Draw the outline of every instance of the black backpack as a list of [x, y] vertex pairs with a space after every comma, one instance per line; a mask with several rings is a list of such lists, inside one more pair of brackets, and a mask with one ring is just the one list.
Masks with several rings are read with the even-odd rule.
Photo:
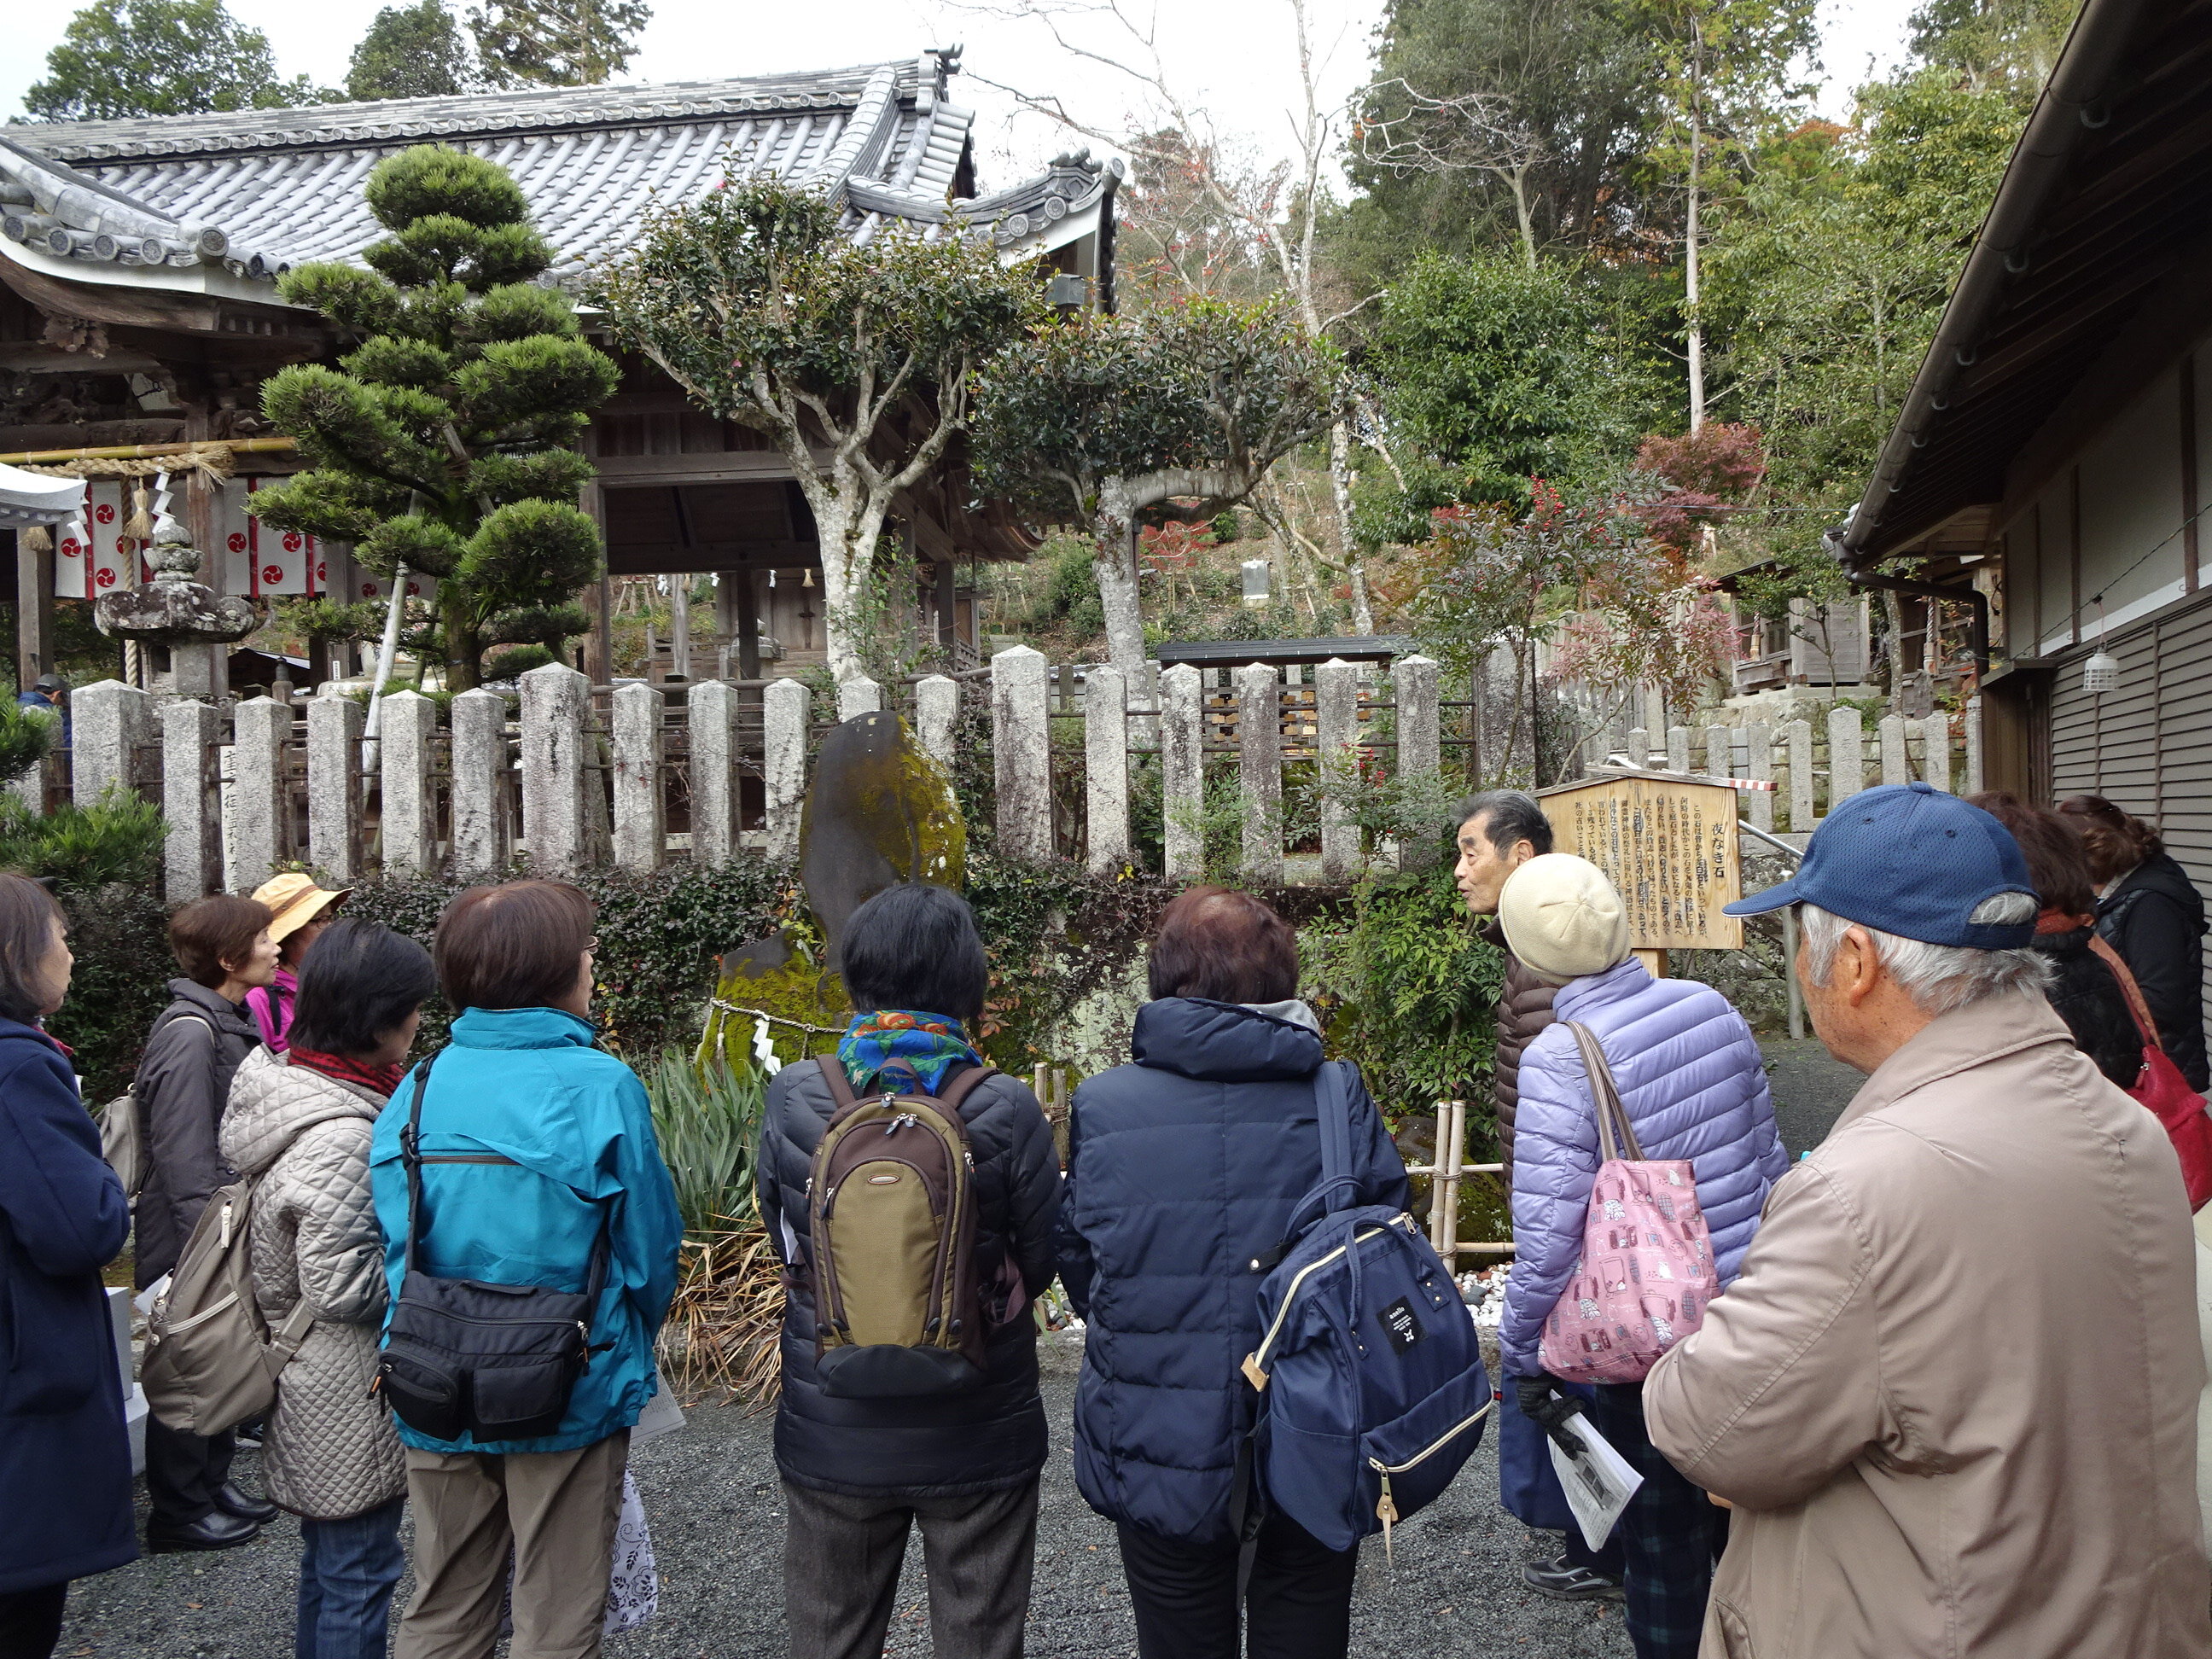
[[583, 1292], [431, 1276], [416, 1270], [417, 1243], [423, 1229], [421, 1170], [425, 1163], [510, 1164], [515, 1160], [485, 1153], [423, 1156], [419, 1150], [421, 1114], [434, 1054], [417, 1073], [401, 1150], [408, 1185], [408, 1213], [402, 1288], [390, 1315], [376, 1385], [402, 1421], [427, 1437], [451, 1443], [467, 1436], [480, 1443], [535, 1439], [557, 1432], [574, 1388], [593, 1356], [612, 1345], [591, 1346], [591, 1323], [605, 1281], [610, 1246], [603, 1212]]

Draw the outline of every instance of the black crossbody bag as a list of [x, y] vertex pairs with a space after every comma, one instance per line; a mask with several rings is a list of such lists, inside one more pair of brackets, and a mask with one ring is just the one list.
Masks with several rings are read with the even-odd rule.
[[424, 1163], [514, 1164], [495, 1154], [421, 1155], [420, 1116], [434, 1054], [417, 1073], [401, 1150], [409, 1187], [403, 1283], [385, 1334], [377, 1386], [403, 1423], [430, 1438], [452, 1442], [467, 1435], [480, 1442], [527, 1440], [554, 1434], [566, 1414], [573, 1387], [600, 1348], [591, 1346], [591, 1323], [605, 1281], [609, 1251], [605, 1212], [594, 1242], [584, 1292], [437, 1277], [417, 1271], [417, 1244], [424, 1228], [421, 1170]]

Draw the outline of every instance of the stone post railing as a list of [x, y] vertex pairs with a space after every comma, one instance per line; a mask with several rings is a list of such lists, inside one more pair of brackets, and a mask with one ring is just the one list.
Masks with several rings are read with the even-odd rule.
[[507, 702], [498, 694], [479, 689], [456, 695], [451, 703], [451, 853], [455, 876], [465, 880], [486, 880], [503, 873], [510, 858], [505, 779], [509, 769]]
[[521, 677], [522, 807], [523, 835], [532, 872], [543, 876], [569, 877], [581, 872], [588, 854], [587, 818], [585, 809], [584, 727], [590, 684], [583, 674], [556, 662], [528, 672]]
[[1244, 878], [1261, 885], [1280, 885], [1284, 875], [1280, 686], [1279, 672], [1267, 664], [1253, 664], [1237, 670], [1234, 676], [1238, 724], [1238, 776], [1243, 811], [1240, 865]]
[[1830, 788], [1827, 810], [1832, 813], [1840, 803], [1865, 788], [1863, 726], [1858, 709], [1838, 706], [1831, 709], [1828, 717], [1830, 761]]
[[726, 866], [736, 854], [739, 843], [739, 799], [737, 783], [737, 726], [738, 700], [735, 688], [717, 679], [695, 684], [687, 692], [686, 712], [689, 727], [691, 857], [695, 862], [712, 867]]
[[147, 693], [117, 680], [95, 683], [73, 693], [70, 698], [72, 731], [72, 799], [80, 809], [95, 803], [112, 783], [134, 790], [141, 781], [138, 747], [154, 740], [153, 698]]
[[1131, 855], [1128, 775], [1127, 699], [1125, 676], [1111, 665], [1094, 665], [1087, 672], [1085, 690], [1087, 866], [1093, 874], [1111, 875], [1127, 866]]
[[763, 762], [767, 854], [780, 862], [798, 857], [802, 811], [805, 784], [808, 728], [811, 715], [811, 694], [805, 684], [795, 679], [780, 678], [765, 687], [763, 700], [764, 757]]
[[634, 684], [616, 688], [611, 697], [612, 806], [613, 855], [617, 866], [635, 872], [651, 872], [660, 866], [665, 853], [665, 817], [660, 777], [663, 756], [661, 725], [662, 694], [651, 684]]
[[921, 679], [915, 687], [915, 737], [917, 745], [950, 774], [954, 767], [956, 735], [960, 712], [961, 687], [958, 682], [943, 675], [932, 675]]
[[438, 873], [434, 763], [438, 709], [430, 698], [411, 690], [385, 696], [380, 708], [383, 863], [387, 876], [426, 877]]
[[880, 711], [884, 706], [882, 689], [878, 682], [865, 678], [857, 678], [837, 684], [836, 702], [838, 719], [841, 723], [858, 717], [865, 714]]
[[1016, 647], [996, 654], [990, 661], [996, 816], [1000, 851], [1010, 858], [1042, 863], [1055, 853], [1051, 788], [1047, 659], [1028, 647]]
[[1194, 880], [1204, 872], [1204, 813], [1203, 742], [1205, 729], [1202, 674], [1194, 665], [1183, 664], [1167, 668], [1160, 676], [1162, 709], [1159, 734], [1163, 787], [1164, 867], [1170, 879]]
[[222, 837], [215, 759], [222, 724], [217, 710], [203, 702], [175, 701], [162, 709], [162, 799], [166, 829], [164, 851], [165, 895], [172, 904], [185, 902], [214, 891], [222, 879]]
[[[1397, 717], [1397, 774], [1407, 779], [1437, 776], [1441, 769], [1441, 720], [1438, 664], [1425, 656], [1416, 654], [1400, 659], [1394, 667], [1392, 676]], [[1437, 833], [1424, 830], [1401, 842], [1398, 852], [1401, 868], [1425, 868], [1435, 861], [1441, 849]]]
[[321, 875], [349, 885], [362, 876], [361, 833], [362, 806], [361, 742], [365, 722], [365, 708], [351, 698], [334, 694], [317, 696], [308, 702], [307, 722], [308, 860]]
[[291, 856], [290, 793], [286, 767], [286, 748], [292, 733], [294, 715], [290, 706], [264, 696], [239, 702], [234, 714], [234, 769], [229, 817], [226, 826], [226, 888], [234, 893], [249, 893], [270, 878], [276, 866]]
[[1321, 840], [1324, 874], [1331, 880], [1350, 879], [1360, 860], [1360, 831], [1341, 796], [1356, 781], [1358, 762], [1358, 672], [1355, 665], [1334, 658], [1315, 670], [1316, 738], [1323, 786]]

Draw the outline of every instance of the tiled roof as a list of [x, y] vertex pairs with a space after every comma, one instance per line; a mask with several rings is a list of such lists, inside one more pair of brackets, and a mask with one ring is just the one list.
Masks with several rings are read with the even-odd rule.
[[988, 225], [1002, 249], [1032, 241], [1057, 245], [1049, 229], [1066, 213], [1098, 201], [1120, 171], [1072, 163], [981, 202], [951, 202], [974, 115], [945, 94], [951, 53], [911, 62], [771, 78], [550, 90], [164, 118], [0, 127], [0, 233], [42, 253], [74, 261], [184, 266], [219, 259], [234, 276], [263, 278], [303, 260], [349, 258], [381, 234], [362, 199], [367, 173], [380, 159], [412, 143], [448, 141], [507, 166], [530, 201], [536, 225], [560, 253], [552, 276], [571, 281], [620, 253], [635, 236], [646, 201], [684, 199], [720, 179], [724, 161], [826, 186], [845, 202], [851, 234], [865, 240], [888, 220], [903, 221], [934, 237], [955, 225]]

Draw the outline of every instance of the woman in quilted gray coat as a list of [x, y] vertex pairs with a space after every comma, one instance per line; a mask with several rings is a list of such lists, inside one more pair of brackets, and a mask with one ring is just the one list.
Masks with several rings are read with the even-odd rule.
[[257, 1050], [240, 1066], [222, 1128], [222, 1157], [244, 1176], [258, 1179], [252, 1213], [251, 1255], [257, 1300], [273, 1329], [307, 1298], [315, 1321], [283, 1374], [264, 1437], [263, 1474], [269, 1498], [301, 1517], [303, 1547], [298, 1597], [295, 1659], [384, 1659], [390, 1600], [404, 1565], [398, 1534], [407, 1480], [403, 1450], [383, 1403], [371, 1394], [387, 1285], [368, 1164], [374, 1122], [403, 1073], [423, 1002], [436, 987], [430, 957], [419, 945], [380, 925], [348, 918], [329, 927], [302, 963], [288, 1053]]

